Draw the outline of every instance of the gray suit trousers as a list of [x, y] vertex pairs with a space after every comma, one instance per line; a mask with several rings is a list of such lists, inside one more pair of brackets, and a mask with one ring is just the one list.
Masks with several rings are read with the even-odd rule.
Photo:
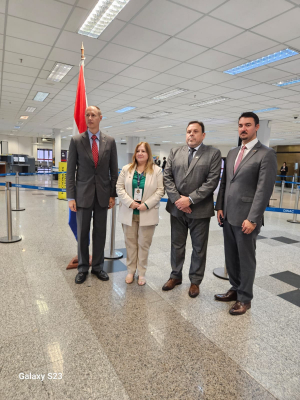
[[92, 252], [92, 269], [96, 271], [102, 270], [104, 265], [104, 251], [106, 236], [107, 212], [107, 207], [103, 208], [98, 204], [96, 193], [92, 206], [88, 208], [77, 207], [77, 221], [78, 243], [78, 272], [88, 272], [89, 268], [89, 234], [92, 215], [93, 215]]
[[241, 226], [232, 226], [225, 218], [224, 225], [224, 233], [225, 261], [230, 283], [232, 285], [231, 290], [237, 291], [237, 300], [241, 302], [248, 302], [252, 300], [253, 296], [253, 286], [256, 268], [256, 240], [261, 228], [261, 222], [259, 222], [254, 230], [251, 234], [243, 234]]
[[186, 240], [189, 228], [191, 237], [193, 249], [189, 273], [189, 276], [191, 283], [199, 285], [203, 278], [205, 269], [208, 238], [209, 230], [210, 218], [192, 219], [184, 215], [180, 217], [175, 217], [171, 214], [171, 262], [172, 272], [170, 277], [176, 279], [182, 279], [182, 270], [185, 259]]

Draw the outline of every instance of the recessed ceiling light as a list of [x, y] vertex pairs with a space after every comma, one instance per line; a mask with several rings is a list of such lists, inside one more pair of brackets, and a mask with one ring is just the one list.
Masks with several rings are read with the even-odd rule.
[[74, 66], [66, 64], [60, 63], [55, 63], [55, 64], [51, 72], [47, 78], [47, 80], [53, 81], [56, 82], [60, 82], [73, 67]]
[[74, 128], [72, 127], [68, 127], [64, 129], [68, 130], [72, 130]]
[[152, 119], [161, 117], [166, 116], [172, 114], [172, 112], [168, 112], [164, 111], [165, 112], [158, 111], [156, 112], [154, 112], [145, 116], [139, 117], [141, 119]]
[[184, 92], [187, 92], [188, 90], [189, 89], [185, 89], [177, 88], [170, 91], [163, 93], [152, 98], [152, 99], [159, 100], [160, 100], [174, 96]]
[[224, 97], [221, 96], [221, 97], [216, 98], [205, 101], [200, 102], [189, 105], [193, 107], [199, 107], [214, 104], [229, 100], [231, 99]]
[[84, 35], [94, 38], [98, 38], [105, 29], [114, 19], [130, 0], [99, 0], [96, 5], [83, 24], [77, 33]]
[[298, 52], [294, 50], [287, 48], [287, 49], [276, 52], [272, 54], [241, 65], [228, 70], [222, 72], [232, 75], [234, 75], [253, 69], [258, 68], [264, 65], [265, 65], [284, 59], [298, 54]]
[[42, 92], [37, 92], [37, 93], [34, 98], [33, 100], [38, 101], [44, 101], [47, 97], [49, 94], [50, 93]]
[[36, 109], [36, 107], [27, 107], [26, 112], [34, 112]]
[[65, 137], [67, 136], [61, 138], [63, 138], [63, 139], [68, 137]]
[[128, 124], [136, 122], [135, 120], [128, 120], [130, 121], [121, 122], [121, 124]]
[[111, 126], [105, 126], [107, 127], [103, 127], [103, 129], [107, 129], [113, 127]]
[[20, 129], [20, 126], [14, 126], [14, 129]]
[[118, 110], [114, 111], [118, 113], [123, 113], [134, 109], [137, 107], [125, 107], [125, 108]]
[[294, 78], [296, 79], [286, 81], [282, 81], [275, 83], [272, 84], [279, 87], [282, 87], [298, 83], [300, 83], [300, 78]]
[[159, 129], [170, 128], [174, 126], [161, 126], [163, 127], [159, 127]]
[[279, 110], [279, 108], [277, 107], [272, 107], [274, 108], [269, 108], [257, 110], [252, 111], [255, 113], [269, 112], [270, 111]]
[[30, 117], [28, 116], [20, 116], [20, 119], [25, 120], [26, 120]]

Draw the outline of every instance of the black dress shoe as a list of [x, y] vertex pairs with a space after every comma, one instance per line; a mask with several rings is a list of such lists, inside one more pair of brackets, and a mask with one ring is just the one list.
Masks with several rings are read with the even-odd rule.
[[97, 278], [103, 281], [107, 281], [109, 280], [109, 276], [108, 275], [104, 270], [96, 271], [95, 272], [92, 268], [91, 273], [97, 276]]
[[80, 272], [76, 275], [75, 279], [75, 283], [78, 284], [80, 284], [84, 282], [86, 279], [87, 274], [88, 276], [88, 272]]

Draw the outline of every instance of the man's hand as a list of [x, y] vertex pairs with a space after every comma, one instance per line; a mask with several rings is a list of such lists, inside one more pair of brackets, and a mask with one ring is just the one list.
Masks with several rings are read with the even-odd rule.
[[109, 209], [110, 209], [114, 207], [115, 203], [115, 198], [114, 197], [110, 197], [109, 202], [108, 210]]
[[188, 214], [192, 213], [192, 211], [190, 207], [187, 207], [183, 209], [180, 211], [184, 211], [183, 212]]
[[138, 204], [140, 205], [136, 208], [140, 211], [144, 211], [148, 209], [147, 208], [145, 204], [143, 203], [142, 204]]
[[221, 218], [224, 219], [224, 215], [223, 210], [218, 210], [217, 213], [217, 217], [219, 224], [222, 224]]
[[189, 197], [183, 196], [181, 194], [181, 198], [179, 199], [175, 202], [175, 205], [179, 210], [184, 211], [182, 210], [190, 206], [190, 202]]
[[246, 219], [246, 220], [243, 221], [242, 226], [242, 232], [246, 234], [251, 234], [256, 227], [256, 224], [251, 223], [250, 221]]
[[76, 212], [77, 210], [76, 205], [76, 201], [74, 200], [70, 200], [68, 203], [69, 207], [71, 211]]
[[130, 208], [135, 209], [136, 209], [141, 205], [135, 201], [133, 201], [130, 206]]

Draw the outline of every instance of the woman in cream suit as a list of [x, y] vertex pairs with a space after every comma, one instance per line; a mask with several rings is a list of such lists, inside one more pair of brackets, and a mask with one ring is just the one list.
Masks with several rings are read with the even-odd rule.
[[142, 286], [146, 284], [145, 275], [147, 266], [149, 249], [151, 244], [155, 228], [159, 221], [159, 211], [160, 199], [164, 195], [163, 176], [161, 168], [154, 164], [150, 145], [146, 142], [140, 142], [136, 147], [131, 163], [123, 167], [118, 180], [116, 187], [119, 200], [119, 220], [122, 224], [124, 233], [127, 253], [127, 265], [128, 273], [125, 281], [129, 284], [133, 282], [136, 269], [138, 272], [138, 284]]

